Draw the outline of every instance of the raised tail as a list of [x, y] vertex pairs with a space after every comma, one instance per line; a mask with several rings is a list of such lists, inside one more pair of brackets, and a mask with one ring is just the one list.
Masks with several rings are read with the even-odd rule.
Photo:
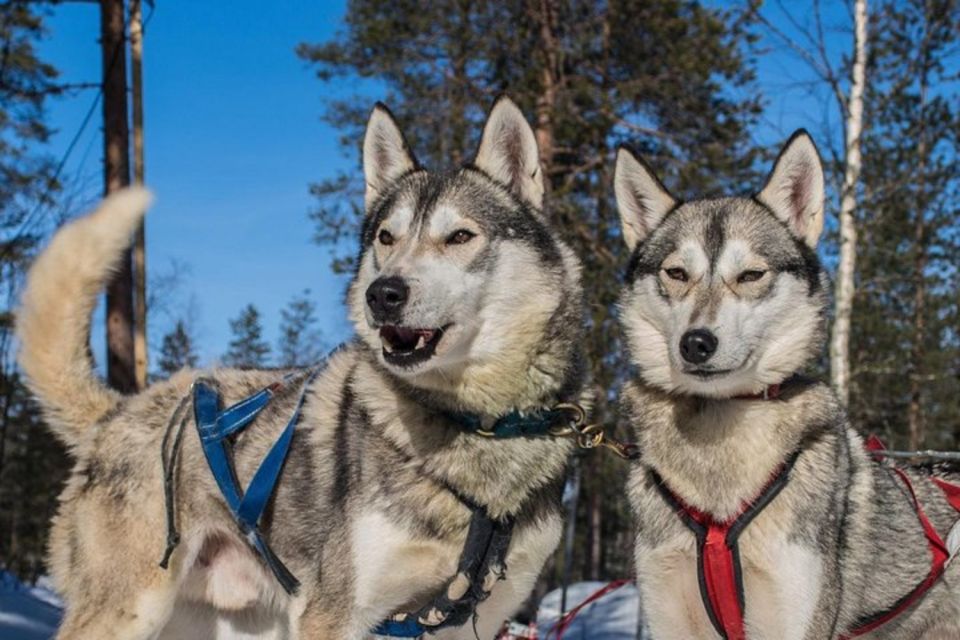
[[30, 389], [37, 397], [52, 429], [69, 447], [77, 445], [85, 430], [119, 403], [120, 394], [106, 386], [94, 372], [88, 344], [91, 318], [99, 294], [120, 262], [151, 199], [150, 193], [141, 188], [129, 188], [110, 196], [92, 213], [71, 222], [58, 231], [30, 269], [16, 319], [16, 331], [20, 344], [18, 360]]

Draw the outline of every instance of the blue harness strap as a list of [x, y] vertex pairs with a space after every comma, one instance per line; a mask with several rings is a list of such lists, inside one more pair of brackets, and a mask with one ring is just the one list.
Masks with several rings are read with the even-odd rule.
[[[302, 390], [291, 418], [258, 467], [246, 489], [242, 490], [232, 462], [229, 438], [249, 426], [280, 390], [294, 378], [293, 374], [225, 409], [220, 409], [221, 399], [214, 380], [196, 379], [192, 389], [195, 423], [209, 468], [232, 514], [248, 542], [263, 559], [287, 593], [295, 595], [300, 584], [267, 544], [258, 527], [258, 523], [276, 488], [310, 384], [321, 370], [317, 366], [302, 381]], [[399, 613], [380, 623], [373, 631], [376, 635], [404, 638], [415, 638], [451, 626], [461, 626], [474, 614], [477, 604], [489, 596], [489, 578], [503, 579], [505, 560], [512, 535], [513, 519], [493, 520], [485, 509], [448, 487], [473, 513], [457, 573], [438, 596], [416, 612]], [[516, 411], [501, 417], [489, 424], [477, 415], [460, 413], [445, 414], [464, 431], [495, 439], [567, 435], [584, 421], [584, 412], [578, 405], [569, 404], [525, 413]], [[171, 418], [162, 446], [168, 526], [167, 550], [160, 564], [164, 569], [179, 539], [173, 519], [173, 482], [177, 451], [186, 417], [182, 419], [171, 453], [167, 454], [169, 436], [185, 403], [186, 397]], [[454, 582], [462, 586], [463, 577], [468, 583], [463, 592], [451, 591]]]
[[311, 371], [302, 383], [302, 390], [293, 413], [284, 429], [260, 464], [245, 490], [241, 490], [231, 459], [228, 438], [248, 426], [270, 402], [277, 391], [288, 383], [292, 376], [288, 376], [282, 383], [268, 387], [225, 409], [220, 410], [220, 396], [210, 380], [198, 379], [193, 386], [194, 416], [203, 451], [210, 469], [231, 512], [248, 541], [263, 559], [287, 593], [295, 594], [300, 583], [272, 551], [259, 530], [258, 523], [276, 488], [310, 384], [320, 371], [319, 367]]

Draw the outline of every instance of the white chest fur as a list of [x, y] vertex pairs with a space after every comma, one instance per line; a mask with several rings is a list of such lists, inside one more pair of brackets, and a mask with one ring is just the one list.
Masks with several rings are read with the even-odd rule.
[[427, 538], [417, 537], [378, 511], [368, 511], [359, 516], [354, 522], [351, 533], [352, 558], [355, 572], [354, 592], [356, 620], [352, 621], [356, 629], [370, 628], [395, 612], [412, 598], [432, 588], [436, 588], [455, 573], [460, 547]]
[[[745, 594], [745, 626], [750, 640], [799, 640], [804, 638], [812, 620], [821, 587], [822, 563], [814, 550], [788, 540], [783, 529], [767, 514], [760, 514], [741, 535], [738, 543]], [[699, 587], [697, 561], [697, 544], [694, 534], [681, 525], [669, 527], [671, 535], [655, 544], [640, 539], [636, 548], [636, 559], [644, 612], [655, 638], [719, 639], [708, 617]], [[651, 521], [661, 520], [665, 514], [659, 510]], [[666, 517], [677, 518], [671, 511]]]
[[[351, 542], [355, 573], [356, 618], [351, 625], [358, 631], [370, 628], [398, 610], [413, 597], [438, 588], [455, 573], [464, 540], [451, 544], [414, 536], [380, 512], [370, 511], [360, 516], [353, 525]], [[499, 627], [525, 600], [546, 560], [556, 547], [561, 536], [561, 520], [558, 516], [544, 518], [537, 526], [527, 526], [514, 530], [506, 560], [506, 579], [495, 583], [491, 596], [478, 606], [477, 630], [481, 637], [493, 637]], [[438, 633], [437, 638], [460, 637], [456, 629]]]

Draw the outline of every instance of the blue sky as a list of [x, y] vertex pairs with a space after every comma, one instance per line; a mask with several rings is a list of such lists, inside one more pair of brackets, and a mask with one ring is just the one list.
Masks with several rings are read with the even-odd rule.
[[[281, 309], [293, 295], [310, 288], [327, 342], [332, 346], [351, 335], [342, 301], [346, 279], [331, 275], [329, 250], [311, 243], [313, 227], [307, 216], [313, 204], [307, 185], [358, 163], [343, 155], [335, 131], [320, 120], [323, 96], [341, 89], [338, 85], [323, 85], [293, 52], [298, 42], [326, 40], [341, 27], [344, 2], [293, 1], [269, 5], [249, 0], [220, 3], [159, 0], [145, 39], [145, 119], [147, 183], [159, 197], [147, 220], [149, 273], [170, 274], [174, 263], [188, 268], [170, 304], [172, 313], [192, 316], [202, 359], [209, 363], [224, 352], [229, 338], [228, 320], [250, 301], [262, 310], [268, 340], [275, 342]], [[775, 47], [760, 60], [760, 85], [769, 102], [764, 122], [755, 135], [760, 143], [771, 144], [803, 125], [817, 134], [825, 110], [804, 85], [811, 74], [788, 53]], [[41, 55], [60, 70], [63, 83], [96, 82], [101, 72], [98, 6], [87, 3], [67, 3], [51, 9], [48, 38], [40, 45]], [[65, 168], [84, 203], [94, 203], [100, 193], [101, 135], [98, 110]], [[58, 159], [78, 128], [96, 92], [85, 89], [50, 102], [48, 120], [58, 131], [48, 150]], [[152, 318], [152, 344], [170, 325], [169, 317]], [[840, 2], [832, 2], [828, 24], [841, 24], [845, 14]], [[102, 328], [94, 328], [94, 353], [102, 354]], [[836, 47], [848, 48], [849, 37], [839, 32], [831, 36]], [[770, 17], [788, 29], [781, 15]]]
[[[148, 269], [151, 273], [170, 273], [174, 262], [189, 268], [173, 300], [174, 312], [196, 307], [196, 327], [203, 359], [210, 360], [224, 353], [229, 337], [227, 320], [249, 301], [261, 308], [268, 338], [273, 342], [282, 307], [295, 294], [309, 288], [318, 306], [318, 315], [327, 340], [334, 345], [350, 333], [342, 305], [344, 280], [330, 274], [328, 250], [311, 243], [313, 228], [306, 215], [313, 205], [307, 184], [348, 165], [337, 144], [337, 133], [319, 120], [324, 87], [292, 51], [297, 43], [330, 37], [340, 23], [344, 6], [338, 2], [290, 2], [282, 10], [264, 11], [264, 3], [245, 0], [228, 3], [159, 1], [147, 29], [144, 60], [146, 177], [158, 198], [147, 219]], [[63, 82], [96, 81], [101, 72], [98, 6], [84, 3], [69, 3], [55, 8], [41, 53], [60, 70]], [[66, 167], [92, 203], [100, 193], [101, 132], [98, 112]], [[51, 102], [48, 119], [59, 131], [50, 148], [57, 158], [76, 132], [96, 93], [91, 89]], [[158, 335], [168, 324], [161, 317], [153, 328]]]

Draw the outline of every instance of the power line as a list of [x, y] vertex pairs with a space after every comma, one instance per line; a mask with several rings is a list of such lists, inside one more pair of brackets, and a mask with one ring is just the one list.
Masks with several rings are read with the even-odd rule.
[[[103, 84], [99, 83], [97, 93], [86, 113], [79, 128], [66, 149], [53, 174], [48, 180], [45, 192], [38, 198], [36, 206], [25, 218], [19, 229], [7, 242], [0, 255], [0, 265], [7, 261], [14, 251], [16, 246], [32, 229], [49, 215], [51, 209], [43, 210], [45, 204], [53, 194], [56, 182], [84, 132], [89, 124], [103, 95]], [[113, 51], [107, 73], [112, 70], [128, 38], [124, 37], [117, 45]], [[151, 0], [146, 0], [150, 10], [143, 22], [144, 32], [155, 12], [155, 2]]]
[[8, 240], [6, 246], [0, 256], [0, 264], [6, 261], [12, 253], [17, 243], [27, 235], [33, 228], [37, 224], [49, 214], [49, 209], [43, 212], [43, 216], [39, 215], [48, 199], [52, 196], [56, 182], [85, 130], [89, 124], [102, 96], [102, 88], [96, 95], [84, 117], [78, 130], [72, 139], [47, 184], [47, 188], [44, 194], [38, 197], [37, 205], [26, 217], [20, 228], [14, 236]]

